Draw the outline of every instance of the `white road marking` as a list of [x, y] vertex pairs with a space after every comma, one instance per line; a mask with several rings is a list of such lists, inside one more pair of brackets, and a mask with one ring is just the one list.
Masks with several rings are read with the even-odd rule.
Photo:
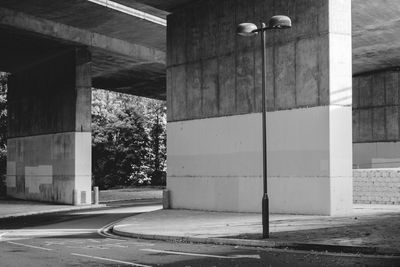
[[6, 242], [8, 243], [21, 246], [32, 248], [43, 250], [50, 251], [52, 251], [52, 249], [45, 248], [31, 245], [19, 243], [8, 241]]
[[260, 259], [260, 256], [258, 255], [240, 255], [224, 256], [216, 255], [204, 254], [192, 253], [173, 251], [164, 250], [146, 249], [141, 249], [142, 251], [153, 252], [168, 254], [181, 255], [189, 256], [204, 257], [216, 258], [227, 259], [247, 258], [253, 258]]
[[95, 259], [107, 261], [118, 263], [119, 263], [132, 266], [145, 267], [151, 267], [153, 266], [147, 265], [146, 265], [130, 262], [123, 261], [112, 259], [111, 259], [100, 257], [75, 253], [71, 253], [71, 255], [83, 257]]

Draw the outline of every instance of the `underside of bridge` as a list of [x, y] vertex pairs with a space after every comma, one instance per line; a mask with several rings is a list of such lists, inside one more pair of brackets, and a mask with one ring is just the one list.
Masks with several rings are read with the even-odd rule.
[[168, 108], [168, 188], [171, 192], [171, 207], [176, 208], [241, 211], [260, 211], [262, 183], [261, 136], [260, 50], [256, 39], [243, 39], [235, 35], [236, 24], [247, 21], [267, 21], [273, 14], [285, 14], [293, 19], [293, 28], [285, 32], [268, 33], [268, 160], [272, 211], [287, 213], [336, 214], [349, 212], [352, 201], [352, 163], [359, 167], [399, 167], [400, 150], [399, 104], [400, 26], [398, 1], [352, 0], [326, 0], [221, 0], [118, 0], [112, 1], [90, 0], [0, 0], [0, 70], [11, 73], [9, 87], [9, 120], [7, 182], [8, 194], [15, 197], [78, 204], [90, 203], [90, 91], [92, 86], [125, 93], [167, 100]]

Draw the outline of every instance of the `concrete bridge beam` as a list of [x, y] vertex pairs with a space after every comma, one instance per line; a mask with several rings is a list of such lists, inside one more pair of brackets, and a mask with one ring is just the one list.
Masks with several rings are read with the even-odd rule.
[[343, 0], [319, 0], [303, 1], [275, 0], [225, 1], [204, 1], [187, 6], [168, 16], [167, 43], [168, 160], [168, 175], [167, 186], [170, 191], [171, 207], [208, 210], [261, 212], [262, 184], [261, 106], [261, 53], [258, 39], [244, 38], [235, 35], [236, 25], [242, 22], [252, 22], [267, 21], [272, 15], [283, 14], [292, 17], [294, 28], [288, 31], [268, 33], [268, 71], [267, 85], [268, 113], [267, 117], [268, 153], [268, 177], [271, 211], [277, 213], [294, 213], [336, 215], [350, 212], [352, 205], [352, 89], [351, 1]]
[[8, 106], [8, 123], [7, 194], [16, 198], [74, 204], [78, 205], [91, 203], [91, 63], [89, 50], [83, 48], [62, 49], [39, 62], [11, 75], [9, 79]]

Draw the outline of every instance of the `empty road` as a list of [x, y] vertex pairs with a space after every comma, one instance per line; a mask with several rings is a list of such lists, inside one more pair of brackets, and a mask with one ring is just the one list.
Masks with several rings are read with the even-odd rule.
[[116, 203], [111, 207], [99, 210], [77, 211], [36, 216], [22, 217], [14, 219], [0, 220], [0, 267], [74, 266], [230, 266], [374, 266], [400, 266], [400, 257], [380, 257], [313, 252], [270, 249], [263, 249], [213, 245], [164, 242], [160, 241], [123, 238], [111, 235], [105, 231], [112, 223], [129, 216], [160, 208], [159, 202], [151, 201], [137, 201], [125, 203]]

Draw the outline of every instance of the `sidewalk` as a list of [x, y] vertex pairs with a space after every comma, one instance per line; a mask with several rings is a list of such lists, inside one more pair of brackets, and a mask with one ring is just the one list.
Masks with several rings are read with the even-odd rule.
[[63, 205], [51, 203], [39, 202], [11, 199], [0, 199], [0, 219], [16, 217], [43, 214], [57, 212], [72, 211], [77, 210], [97, 208], [105, 207], [105, 205], [83, 205], [81, 206]]
[[193, 242], [268, 247], [292, 247], [300, 249], [326, 250], [334, 252], [349, 252], [356, 253], [400, 255], [400, 206], [378, 205], [354, 205], [354, 215], [345, 217], [314, 216], [294, 215], [270, 215], [270, 239], [261, 239], [261, 214], [237, 213], [193, 211], [185, 210], [160, 210], [131, 217], [121, 221], [113, 226], [113, 232], [119, 235], [142, 238], [168, 240], [179, 240]]

